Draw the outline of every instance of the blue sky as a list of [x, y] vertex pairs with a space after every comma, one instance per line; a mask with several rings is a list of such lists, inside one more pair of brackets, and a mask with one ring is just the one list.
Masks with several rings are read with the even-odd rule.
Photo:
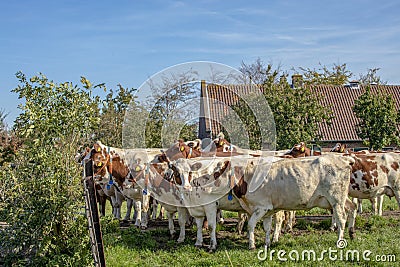
[[21, 71], [29, 77], [41, 72], [55, 82], [71, 81], [77, 85], [81, 76], [86, 76], [93, 84], [105, 82], [108, 88], [115, 88], [119, 83], [126, 87], [139, 87], [148, 77], [172, 65], [192, 61], [210, 61], [222, 63], [237, 68], [241, 62], [252, 63], [259, 57], [265, 62], [289, 71], [294, 67], [318, 68], [319, 64], [330, 66], [346, 63], [356, 78], [370, 68], [381, 68], [378, 74], [390, 84], [400, 84], [399, 66], [400, 60], [400, 1], [206, 1], [90, 1], [23, 1], [0, 1], [0, 109], [10, 113], [7, 120], [10, 125], [19, 112], [17, 95], [9, 91], [19, 85], [14, 73]]

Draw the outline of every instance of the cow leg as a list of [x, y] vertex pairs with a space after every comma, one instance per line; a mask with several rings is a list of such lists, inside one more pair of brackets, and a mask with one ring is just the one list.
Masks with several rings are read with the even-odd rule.
[[170, 232], [171, 237], [173, 238], [175, 234], [174, 223], [173, 219], [174, 217], [175, 212], [173, 212], [167, 211], [168, 223], [168, 228]]
[[360, 215], [362, 212], [362, 199], [356, 198], [357, 202], [357, 211]]
[[156, 199], [152, 198], [152, 214], [151, 218], [152, 220], [156, 220], [157, 216], [157, 212], [158, 204]]
[[100, 214], [101, 216], [105, 216], [105, 212], [107, 197], [104, 195], [98, 195], [99, 205], [100, 210]]
[[295, 217], [296, 211], [285, 211], [285, 219], [283, 223], [284, 227], [283, 231], [286, 232], [292, 232], [294, 224], [295, 224]]
[[[248, 226], [249, 244], [249, 249], [251, 249], [252, 250], [256, 248], [255, 243], [254, 230], [258, 221], [263, 217], [268, 209], [264, 209], [256, 208], [252, 214], [248, 222]], [[272, 208], [273, 207], [269, 208], [272, 209]]]
[[[263, 225], [266, 236], [265, 239], [265, 248], [267, 248], [270, 244], [270, 236], [272, 221], [272, 215], [267, 215], [269, 216], [265, 216], [263, 220]], [[277, 238], [276, 241], [278, 241]], [[279, 238], [279, 233], [278, 236]], [[274, 237], [275, 239], [275, 236]]]
[[185, 238], [185, 227], [187, 218], [189, 215], [186, 209], [187, 208], [179, 208], [178, 206], [178, 220], [180, 228], [180, 232], [179, 237], [177, 241], [179, 243], [180, 243], [184, 242]]
[[218, 209], [217, 212], [217, 219], [218, 223], [222, 224], [224, 223], [223, 212], [221, 209]]
[[279, 237], [281, 230], [283, 221], [284, 221], [285, 216], [285, 212], [283, 210], [281, 211], [276, 212], [273, 216], [275, 223], [273, 238], [273, 242], [278, 242]]
[[217, 216], [217, 210], [214, 205], [208, 205], [210, 206], [206, 207], [206, 214], [210, 231], [210, 246], [209, 250], [211, 251], [215, 251], [217, 246], [216, 232]]
[[195, 246], [198, 247], [202, 247], [203, 243], [203, 239], [202, 230], [203, 225], [204, 217], [195, 217], [196, 224], [197, 228], [197, 233]]
[[115, 196], [111, 196], [110, 199], [111, 197], [112, 209], [112, 213], [114, 218], [117, 218], [117, 212], [116, 205], [117, 205], [116, 203], [117, 201]]
[[333, 206], [333, 216], [334, 216], [338, 226], [338, 241], [344, 239], [344, 232], [346, 221], [346, 215], [344, 207], [339, 204], [340, 203], [335, 203]]
[[141, 229], [145, 229], [147, 228], [148, 218], [149, 204], [150, 200], [150, 196], [148, 195], [143, 195], [142, 200], [143, 200], [142, 207], [142, 216], [141, 225]]
[[238, 214], [238, 218], [239, 218], [237, 226], [237, 231], [239, 235], [242, 235], [242, 231], [243, 231], [244, 224], [247, 218], [247, 214], [248, 213], [244, 212], [239, 211]]
[[380, 216], [382, 216], [382, 208], [384, 197], [384, 195], [381, 195], [377, 197], [377, 205], [378, 213], [376, 213]]
[[354, 199], [351, 201], [348, 199], [347, 198], [345, 206], [348, 213], [348, 217], [349, 223], [348, 221], [349, 234], [351, 239], [354, 239], [355, 235], [355, 221], [357, 214], [357, 208], [356, 199], [352, 198]]
[[121, 209], [122, 203], [124, 199], [124, 196], [118, 192], [116, 190], [116, 201], [115, 205], [116, 209], [116, 217], [117, 219], [121, 219]]
[[136, 214], [135, 225], [136, 227], [140, 227], [142, 218], [141, 216], [142, 214], [142, 210], [141, 212], [142, 205], [141, 201], [135, 201], [135, 205], [134, 203]]
[[369, 199], [371, 203], [371, 207], [372, 213], [373, 215], [377, 215], [378, 213], [376, 202], [377, 202], [377, 198], [371, 198]]
[[164, 207], [160, 206], [160, 210], [159, 214], [157, 218], [159, 220], [163, 220], [165, 211]]
[[134, 202], [133, 200], [128, 198], [126, 201], [127, 203], [127, 209], [126, 214], [124, 220], [125, 221], [129, 221], [131, 216], [131, 212]]
[[334, 210], [330, 209], [331, 217], [331, 225], [330, 230], [332, 231], [336, 231], [337, 227], [337, 224], [334, 216], [333, 215], [333, 211]]

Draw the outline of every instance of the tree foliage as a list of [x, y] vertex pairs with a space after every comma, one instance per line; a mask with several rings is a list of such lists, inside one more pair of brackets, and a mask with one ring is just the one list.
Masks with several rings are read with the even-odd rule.
[[323, 108], [319, 103], [318, 98], [323, 96], [316, 95], [309, 87], [296, 88], [296, 89], [291, 88], [288, 83], [283, 82], [264, 92], [271, 109], [273, 112], [276, 126], [277, 138], [277, 149], [285, 149], [295, 144], [302, 142], [318, 141], [320, 137], [318, 134], [318, 124], [325, 121], [329, 123], [332, 117], [331, 112], [328, 108]]
[[74, 160], [74, 156], [80, 145], [88, 143], [93, 129], [97, 128], [99, 122], [98, 97], [92, 97], [92, 84], [86, 79], [82, 77], [83, 89], [68, 82], [57, 84], [50, 80], [42, 74], [29, 78], [19, 71], [16, 75], [20, 84], [14, 91], [24, 103], [20, 105], [21, 113], [15, 121], [14, 129], [18, 136], [24, 141], [15, 160], [15, 169], [4, 166], [1, 170], [0, 183], [3, 187], [1, 191], [3, 202], [1, 208], [8, 211], [4, 219], [10, 226], [0, 233], [0, 241], [2, 248], [8, 251], [6, 260], [8, 264], [41, 266], [48, 265], [77, 266], [88, 265], [91, 259], [86, 219], [82, 214], [83, 205], [81, 178], [81, 168]]
[[376, 93], [372, 93], [370, 87], [367, 85], [365, 92], [355, 101], [355, 105], [353, 106], [353, 110], [360, 121], [356, 126], [357, 135], [364, 140], [364, 144], [368, 146], [370, 150], [381, 150], [383, 147], [394, 144], [399, 144], [399, 134], [397, 126], [398, 127], [400, 115], [396, 108], [394, 99], [393, 99], [392, 95], [387, 95], [380, 91]]
[[[146, 106], [149, 113], [146, 126], [146, 147], [162, 147], [162, 128], [173, 112], [179, 110], [181, 104], [183, 105], [192, 99], [199, 97], [197, 89], [199, 85], [197, 81], [197, 72], [191, 69], [180, 74], [164, 75], [159, 83], [151, 81], [149, 85], [152, 92], [152, 98]], [[186, 112], [182, 112], [182, 117], [175, 117], [176, 122], [181, 125], [180, 132], [172, 133], [186, 140], [192, 140], [198, 137], [195, 128], [197, 127], [197, 123], [187, 124], [187, 118], [184, 116]]]
[[347, 83], [352, 76], [352, 72], [347, 69], [347, 63], [341, 64], [333, 64], [332, 69], [320, 63], [318, 69], [305, 68], [299, 67], [300, 73], [303, 77], [303, 81], [305, 85], [319, 85], [323, 84], [336, 85], [343, 85]]
[[133, 95], [136, 89], [132, 88], [125, 88], [121, 85], [118, 85], [118, 90], [116, 95], [114, 95], [114, 92], [111, 88], [106, 96], [105, 100], [102, 103], [100, 111], [100, 124], [97, 133], [96, 132], [97, 139], [102, 140], [106, 144], [116, 147], [122, 147], [122, 130], [124, 119], [125, 113], [128, 108], [130, 103], [134, 105], [136, 101], [130, 102], [134, 100]]
[[[286, 78], [286, 74], [281, 73], [278, 69], [274, 69], [272, 65], [264, 66], [260, 65], [262, 61], [257, 61], [249, 71], [250, 73], [254, 69], [263, 70], [264, 77], [260, 76], [257, 78], [263, 82], [261, 88], [266, 99], [274, 116], [276, 131], [276, 145], [277, 149], [285, 149], [293, 145], [302, 141], [315, 141], [319, 139], [318, 132], [318, 124], [324, 121], [329, 123], [331, 119], [331, 111], [327, 108], [322, 108], [317, 98], [324, 96], [317, 95], [306, 86], [301, 86], [295, 89], [290, 86]], [[256, 120], [247, 113], [251, 112], [240, 102], [233, 107], [248, 127], [248, 131], [251, 137], [251, 144], [257, 144], [259, 139], [259, 130], [256, 126]], [[251, 145], [253, 149], [260, 147]]]
[[359, 80], [360, 84], [366, 85], [377, 84], [377, 85], [382, 84], [384, 85], [388, 83], [387, 82], [382, 80], [382, 79], [378, 74], [378, 70], [379, 72], [380, 68], [369, 68], [366, 74], [360, 74], [359, 76]]
[[267, 85], [265, 84], [271, 85], [278, 82], [278, 75], [280, 72], [280, 68], [274, 68], [272, 64], [273, 63], [270, 63], [266, 65], [265, 64], [260, 58], [258, 58], [252, 63], [246, 63], [242, 61], [240, 68], [239, 66], [239, 71], [241, 72], [249, 78], [251, 82], [252, 82], [257, 85]]

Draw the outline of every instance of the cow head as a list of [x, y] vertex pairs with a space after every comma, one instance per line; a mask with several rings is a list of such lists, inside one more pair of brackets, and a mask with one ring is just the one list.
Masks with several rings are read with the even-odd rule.
[[346, 146], [347, 148], [346, 144], [336, 143], [336, 145], [329, 151], [332, 152], [345, 153], [346, 151]]
[[192, 185], [191, 187], [190, 183], [192, 179], [192, 171], [191, 166], [187, 160], [179, 159], [176, 160], [176, 161], [170, 164], [170, 168], [172, 171], [176, 179], [180, 179], [180, 181], [176, 180], [176, 184], [181, 185], [184, 189], [185, 190], [191, 191], [192, 189]]
[[90, 159], [92, 160], [93, 166], [94, 177], [99, 181], [106, 177], [108, 173], [107, 166], [109, 163], [109, 156], [105, 150], [105, 147], [104, 150], [96, 148], [93, 148], [90, 152]]
[[310, 156], [310, 154], [309, 150], [304, 142], [299, 143], [301, 144], [297, 144], [293, 146], [291, 150], [285, 153], [284, 156], [293, 157], [295, 158], [300, 157]]
[[178, 139], [178, 144], [179, 150], [182, 155], [183, 158], [187, 158], [187, 159], [201, 156], [201, 152], [199, 150], [195, 149], [194, 148], [194, 143], [191, 143], [191, 146], [187, 144], [181, 139], [179, 141]]
[[313, 156], [317, 156], [321, 155], [321, 152], [309, 149], [304, 142], [302, 142], [300, 143], [295, 145], [290, 151], [286, 152], [283, 156], [285, 158], [295, 158]]
[[124, 184], [124, 188], [130, 188], [134, 186], [138, 180], [143, 179], [145, 174], [146, 169], [146, 165], [141, 163], [141, 160], [137, 160], [129, 166], [129, 171], [130, 171], [129, 175], [126, 175], [124, 181], [123, 186]]

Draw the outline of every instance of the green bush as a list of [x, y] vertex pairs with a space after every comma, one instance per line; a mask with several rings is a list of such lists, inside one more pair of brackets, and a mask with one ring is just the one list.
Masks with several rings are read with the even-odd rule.
[[[4, 251], [6, 265], [27, 266], [88, 266], [92, 260], [90, 244], [88, 234], [86, 217], [82, 215], [84, 203], [83, 198], [83, 188], [81, 182], [81, 167], [74, 161], [74, 157], [80, 145], [88, 141], [86, 137], [92, 132], [90, 126], [95, 126], [98, 120], [96, 116], [97, 104], [88, 90], [81, 89], [69, 83], [56, 84], [48, 80], [44, 75], [32, 77], [28, 80], [21, 72], [16, 75], [21, 84], [14, 91], [25, 101], [21, 107], [22, 113], [16, 118], [14, 130], [23, 143], [15, 158], [15, 169], [3, 164], [0, 170], [1, 195], [3, 200], [0, 206], [0, 212], [2, 219], [10, 225], [2, 231], [0, 237], [0, 243]], [[91, 85], [87, 80], [83, 79], [84, 84]]]

